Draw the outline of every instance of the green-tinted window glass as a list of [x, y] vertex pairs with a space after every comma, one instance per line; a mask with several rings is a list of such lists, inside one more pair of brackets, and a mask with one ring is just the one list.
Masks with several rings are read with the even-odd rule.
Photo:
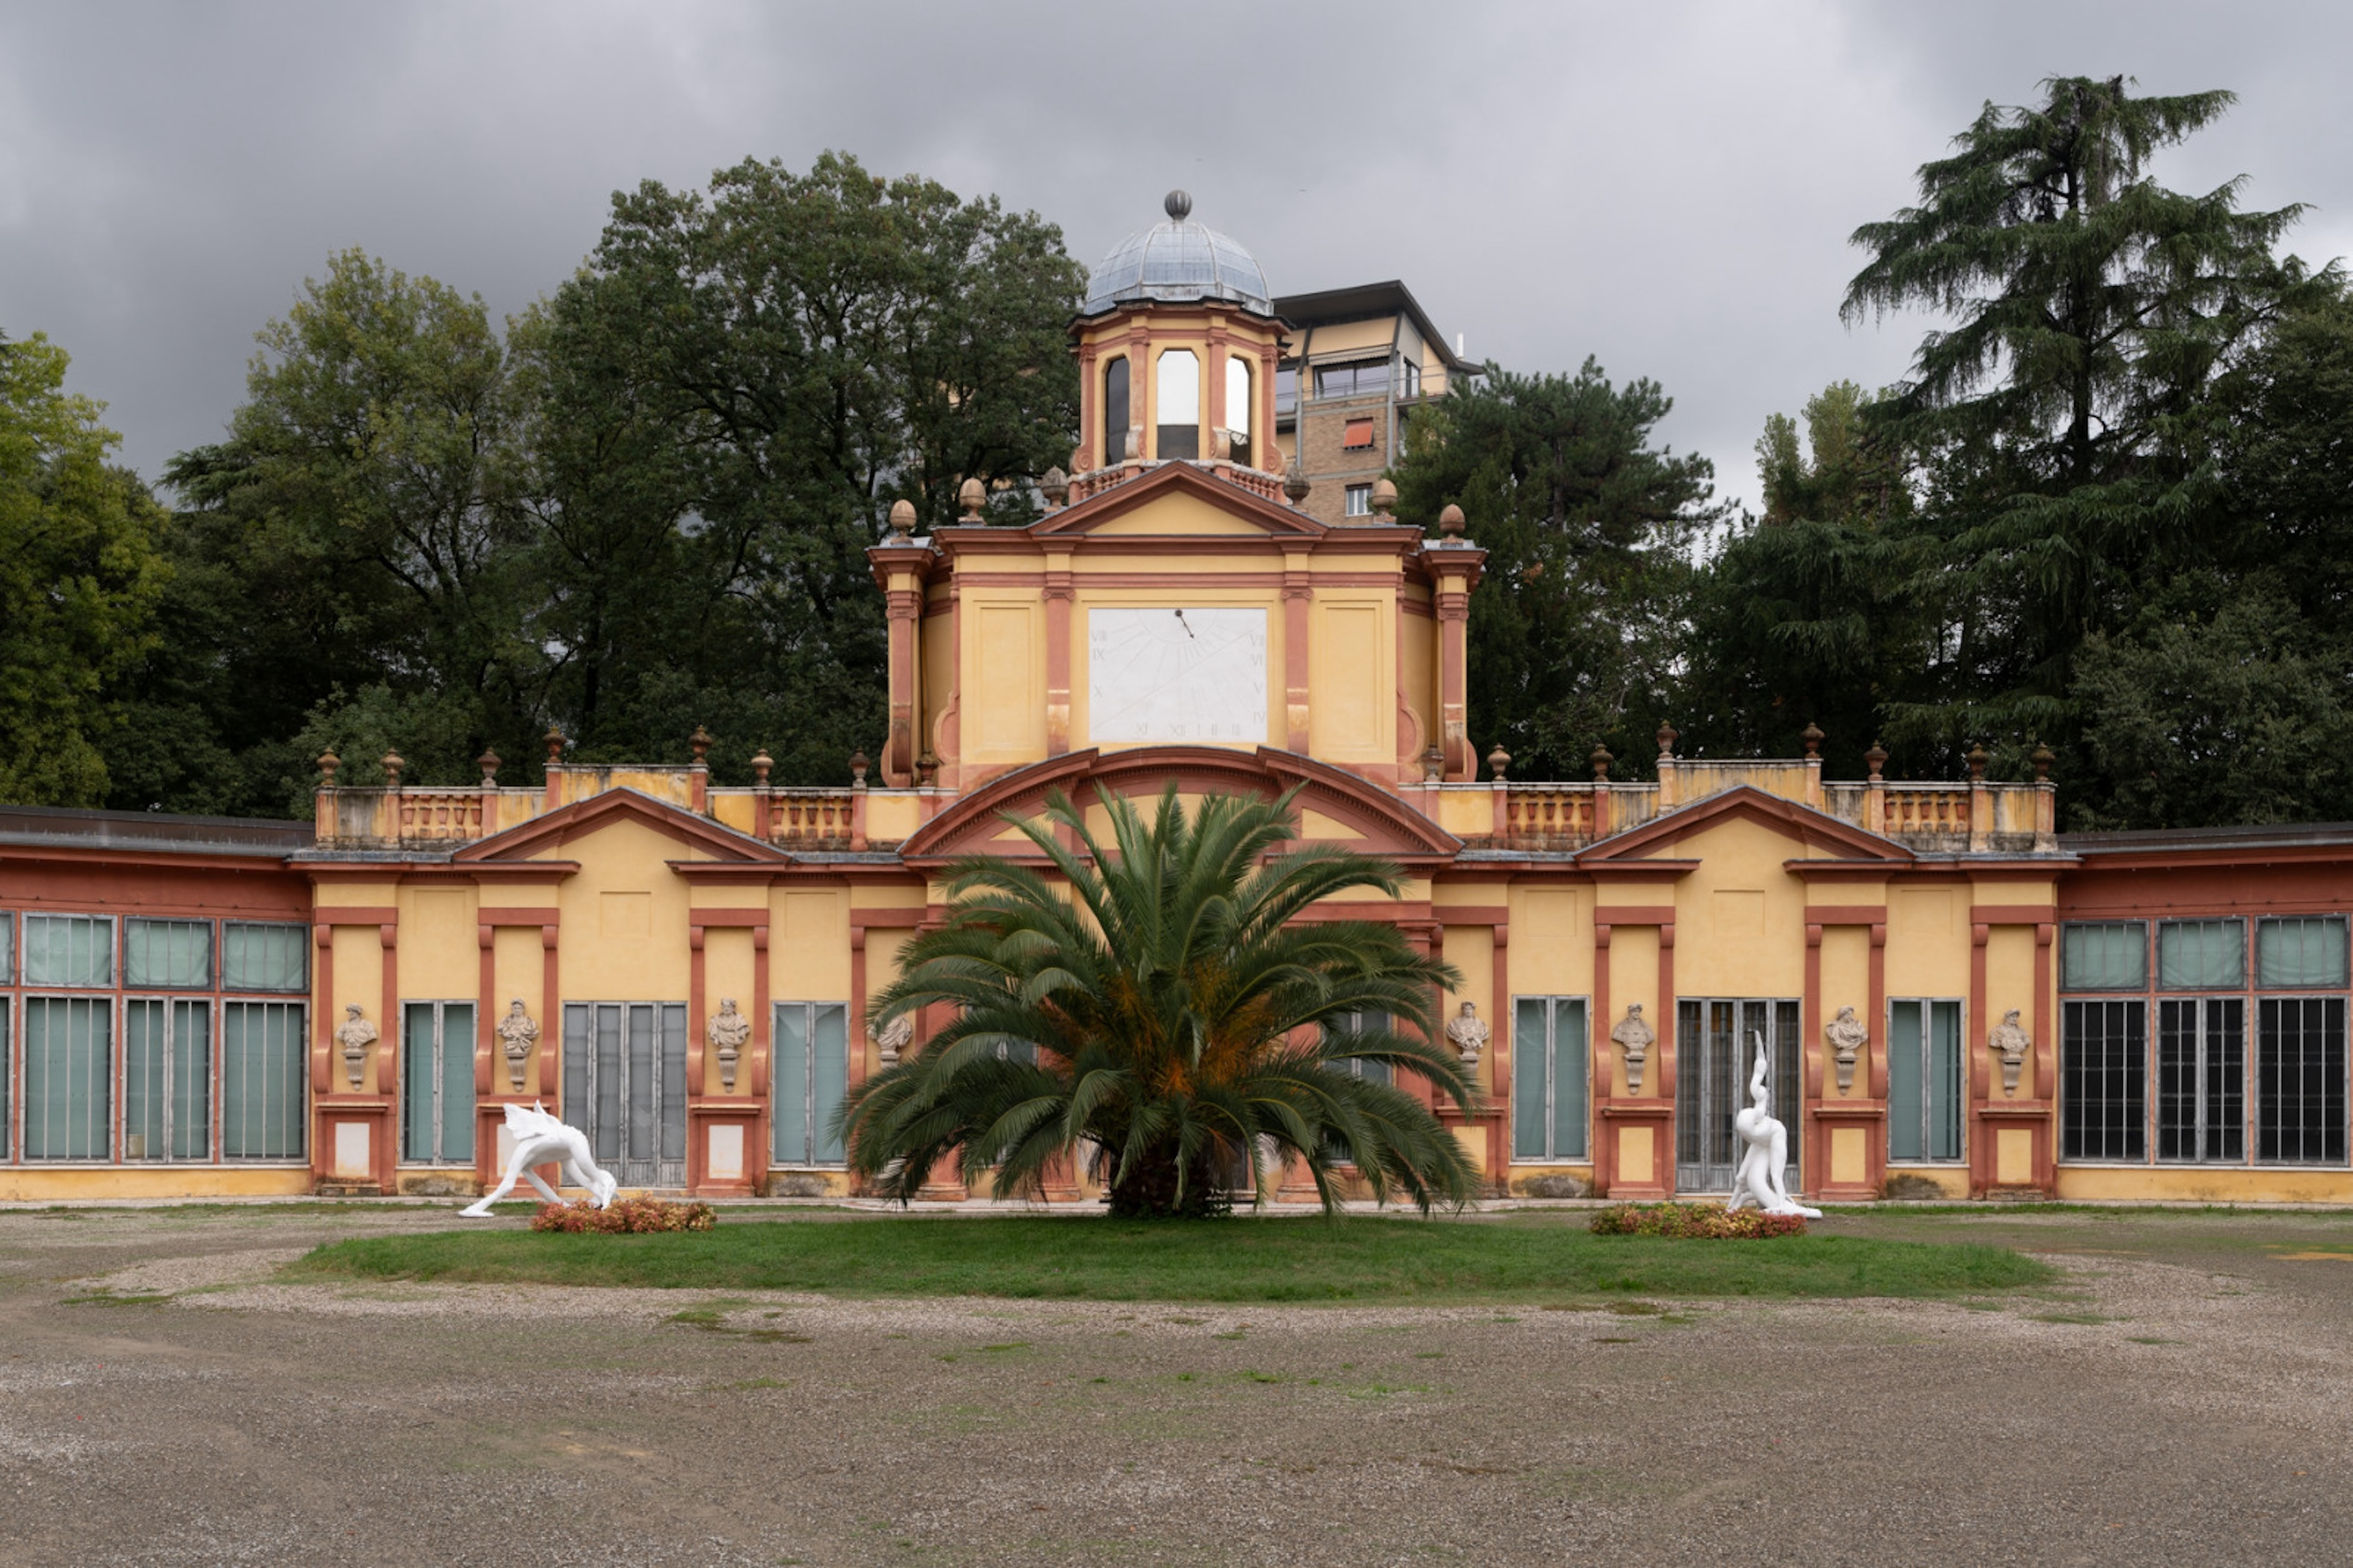
[[15, 917], [7, 911], [0, 911], [0, 984], [12, 983], [15, 978]]
[[2348, 923], [2343, 916], [2263, 919], [2259, 922], [2257, 937], [2257, 977], [2259, 985], [2268, 988], [2343, 989], [2348, 984]]
[[1559, 1159], [1584, 1159], [1587, 1154], [1588, 1099], [1588, 1095], [1587, 1006], [1583, 998], [1556, 998], [1553, 1005], [1552, 1090], [1553, 1094], [1553, 1157]]
[[2147, 984], [2146, 926], [2137, 921], [2071, 924], [2063, 929], [2062, 987], [2066, 990], [2140, 989]]
[[10, 1090], [14, 1077], [11, 1051], [14, 1036], [9, 997], [0, 994], [0, 1161], [11, 1157], [10, 1131], [13, 1121]]
[[1936, 1002], [1930, 1004], [1930, 1035], [1926, 1075], [1928, 1102], [1926, 1108], [1928, 1159], [1952, 1162], [1962, 1158], [1961, 1011], [1959, 1002]]
[[1924, 1004], [1900, 1000], [1891, 1005], [1888, 1043], [1888, 1098], [1889, 1158], [1897, 1161], [1916, 1161], [1925, 1158], [1924, 1070]]
[[124, 940], [125, 983], [131, 987], [166, 989], [209, 989], [212, 983], [212, 926], [209, 921], [186, 921], [132, 919], [126, 921]]
[[222, 988], [230, 991], [301, 992], [306, 987], [306, 942], [309, 928], [296, 924], [262, 924], [230, 922], [224, 928], [223, 940]]
[[2244, 983], [2244, 926], [2238, 919], [2162, 922], [2158, 929], [2158, 984], [2164, 989], [2221, 989], [2241, 987]]
[[1524, 997], [1515, 1000], [1512, 1037], [1514, 1154], [1518, 1159], [1540, 1160], [1547, 1156], [1547, 1081], [1550, 1069], [1547, 1026], [1549, 1010], [1545, 997]]
[[812, 1066], [813, 1091], [811, 1138], [818, 1163], [839, 1163], [845, 1160], [844, 1143], [832, 1123], [847, 1094], [847, 1006], [841, 1004], [816, 1005]]
[[229, 1159], [299, 1159], [304, 1154], [303, 1045], [305, 1009], [300, 1003], [225, 1003], [222, 1006], [222, 1149]]
[[105, 1160], [111, 1158], [110, 1135], [111, 1042], [110, 1005], [100, 999], [28, 997], [25, 1033], [25, 1154], [31, 1160]]
[[113, 979], [113, 921], [103, 917], [27, 914], [25, 918], [25, 984], [85, 987], [111, 985]]
[[808, 1106], [810, 1008], [806, 1003], [779, 1003], [775, 1007], [772, 1074], [776, 1101], [773, 1125], [773, 1158], [780, 1164], [801, 1164], [809, 1162]]
[[134, 998], [124, 1004], [123, 1152], [124, 1160], [200, 1160], [209, 1155], [210, 1073], [210, 1005], [202, 999], [173, 1000]]

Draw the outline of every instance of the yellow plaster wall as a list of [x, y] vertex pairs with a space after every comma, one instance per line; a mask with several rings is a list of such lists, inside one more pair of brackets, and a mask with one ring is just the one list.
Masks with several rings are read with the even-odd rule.
[[1317, 363], [1328, 356], [1366, 358], [1366, 350], [1384, 354], [1389, 350], [1399, 325], [1395, 317], [1387, 315], [1354, 321], [1315, 326], [1309, 350]]
[[[1822, 1023], [1827, 1026], [1841, 1006], [1850, 1006], [1870, 1032], [1869, 1049], [1875, 1060], [1884, 1060], [1883, 1020], [1873, 1017], [1869, 983], [1869, 933], [1866, 927], [1832, 927], [1824, 929], [1820, 951]], [[1826, 1056], [1823, 1079], [1825, 1096], [1839, 1097], [1835, 1066]], [[1849, 1095], [1861, 1097], [1865, 1086], [1862, 1060], [1859, 1060]], [[1883, 1069], [1874, 1067], [1874, 1076], [1883, 1076]], [[1809, 1041], [1809, 1045], [1820, 1046], [1820, 1041]]]
[[[344, 1007], [356, 1003], [379, 1031], [378, 1046], [370, 1051], [361, 1087], [362, 1091], [376, 1093], [383, 1052], [397, 1041], [397, 1024], [383, 994], [382, 946], [375, 927], [338, 925], [332, 931], [333, 994], [330, 999], [329, 1027], [331, 1032], [344, 1022]], [[329, 1047], [333, 1086], [339, 1093], [350, 1089], [339, 1047]]]
[[[898, 977], [901, 953], [913, 933], [900, 929], [874, 929], [868, 931], [866, 950], [867, 1018], [872, 1019], [872, 999]], [[864, 1052], [866, 1074], [880, 1070], [880, 1048], [872, 1042], [871, 1026], [866, 1038], [852, 1043], [853, 1048]]]
[[1494, 831], [1495, 815], [1494, 791], [1484, 786], [1472, 788], [1452, 788], [1441, 790], [1437, 797], [1436, 811], [1439, 825], [1449, 832], [1464, 837], [1487, 835]]
[[748, 792], [713, 790], [708, 795], [710, 815], [723, 826], [744, 834], [756, 834], [756, 798]]
[[[723, 999], [733, 999], [740, 1012], [749, 1020], [755, 1011], [755, 958], [753, 931], [744, 927], [706, 927], [704, 943], [706, 1020], [719, 1012]], [[716, 1051], [705, 1050], [703, 1093], [721, 1094], [727, 1092]], [[748, 1042], [738, 1063], [735, 1093], [748, 1093], [751, 1084]]]
[[1042, 605], [1035, 597], [975, 591], [965, 595], [961, 616], [965, 646], [963, 668], [971, 677], [959, 726], [964, 760], [981, 762], [1024, 762], [1043, 757], [1046, 744], [1046, 656]]
[[[543, 975], [543, 946], [537, 927], [501, 927], [495, 931], [492, 950], [494, 987], [489, 1008], [494, 1019], [504, 1016], [512, 1000], [522, 998], [527, 1013], [542, 1026], [539, 1047], [526, 1070], [522, 1092], [552, 1098], [557, 1092], [554, 1065], [561, 1050], [562, 1019], [545, 1015]], [[509, 1089], [502, 1052], [493, 1063], [493, 1086], [501, 1093]], [[543, 1063], [549, 1070], [542, 1077]]]
[[[1632, 1004], [1640, 1003], [1657, 1038], [1650, 1052], [1642, 1084], [1642, 1097], [1655, 1097], [1661, 1092], [1662, 1058], [1673, 1041], [1673, 1020], [1661, 1013], [1658, 992], [1658, 936], [1655, 927], [1616, 927], [1609, 952], [1610, 981], [1609, 1016], [1594, 1018], [1594, 1047], [1607, 1054], [1612, 1095], [1624, 1096], [1629, 1093], [1623, 1052], [1610, 1043], [1609, 1036]], [[1681, 936], [1678, 932], [1678, 985], [1682, 984], [1680, 970]]]
[[869, 790], [866, 801], [866, 827], [870, 843], [894, 844], [912, 835], [921, 825], [921, 796], [911, 791], [889, 791]]
[[918, 653], [919, 749], [927, 745], [938, 755], [946, 756], [938, 729], [954, 692], [955, 650], [952, 637], [955, 621], [960, 618], [944, 598], [929, 605], [921, 626]]
[[1398, 614], [1397, 620], [1403, 669], [1402, 700], [1411, 717], [1416, 733], [1398, 737], [1399, 751], [1416, 757], [1439, 740], [1440, 723], [1435, 623], [1424, 615]]
[[[1782, 868], [1801, 847], [1789, 837], [1760, 823], [1731, 817], [1682, 841], [1664, 853], [1673, 858], [1699, 858], [1700, 866], [1675, 884], [1674, 900], [1678, 914], [1675, 977], [1678, 996], [1799, 996], [1803, 989], [1805, 885]], [[1663, 1037], [1664, 1025], [1652, 1023]]]
[[[1913, 888], [1898, 884], [1889, 889], [1885, 976], [1888, 997], [1967, 998], [1969, 993], [1970, 962], [1969, 889], [1961, 885]], [[1983, 1029], [1968, 1019], [1964, 1026], [1980, 1035]]]
[[1310, 727], [1312, 753], [1320, 760], [1338, 762], [1393, 762], [1396, 753], [1394, 596], [1366, 594], [1343, 598], [1318, 596], [1310, 620]]
[[[1973, 1060], [1975, 1053], [1986, 1050], [1989, 1032], [2000, 1022], [2007, 1009], [2019, 1009], [2021, 1024], [2031, 1033], [2034, 1016], [2033, 981], [2034, 935], [2032, 927], [1996, 927], [1989, 931], [1987, 956], [1986, 1016], [1966, 1021], [1964, 1043]], [[2031, 1048], [2021, 1074], [2017, 1097], [2032, 1096], [2036, 1066]], [[1998, 1058], [1991, 1065], [1991, 1094], [2002, 1098], [2001, 1070]]]
[[689, 889], [665, 862], [695, 858], [677, 840], [636, 820], [616, 819], [566, 846], [582, 868], [562, 886], [559, 987], [566, 1001], [686, 1001], [690, 993]]
[[480, 948], [475, 913], [477, 890], [470, 887], [403, 887], [398, 906], [401, 911], [398, 978], [403, 1000], [444, 1000], [475, 998], [480, 986]]
[[1490, 1049], [1482, 1053], [1473, 1078], [1483, 1094], [1493, 1092], [1494, 1046], [1506, 1040], [1507, 1031], [1502, 1009], [1493, 994], [1493, 926], [1482, 924], [1444, 927], [1443, 958], [1463, 975], [1461, 987], [1446, 992], [1441, 999], [1441, 1025], [1453, 1021], [1463, 1001], [1473, 1003], [1479, 1016], [1491, 1026]]
[[312, 1183], [308, 1165], [283, 1166], [129, 1165], [108, 1167], [74, 1166], [0, 1168], [0, 1202], [96, 1201], [164, 1198], [283, 1197], [308, 1194]]
[[[769, 958], [771, 995], [777, 1001], [847, 1001], [850, 994], [849, 889], [795, 889], [775, 890]], [[868, 938], [871, 956], [877, 932]]]
[[2056, 1172], [2056, 1196], [2069, 1200], [2209, 1203], [2295, 1203], [2346, 1204], [2353, 1201], [2353, 1171], [2158, 1166], [2061, 1166]]

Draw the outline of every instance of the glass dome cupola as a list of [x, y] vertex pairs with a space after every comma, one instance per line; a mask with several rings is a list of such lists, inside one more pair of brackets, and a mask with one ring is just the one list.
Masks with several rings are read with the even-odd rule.
[[1261, 315], [1272, 315], [1271, 295], [1261, 267], [1249, 250], [1228, 236], [1189, 220], [1191, 197], [1179, 189], [1165, 198], [1168, 219], [1130, 236], [1103, 258], [1092, 273], [1082, 316], [1100, 315], [1132, 302], [1187, 303], [1225, 300]]

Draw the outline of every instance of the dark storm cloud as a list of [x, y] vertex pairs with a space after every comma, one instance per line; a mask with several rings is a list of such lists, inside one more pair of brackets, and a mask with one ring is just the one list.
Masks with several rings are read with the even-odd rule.
[[1087, 260], [1154, 216], [1167, 185], [1194, 190], [1198, 216], [1252, 246], [1282, 291], [1400, 276], [1472, 353], [1523, 369], [1571, 369], [1591, 353], [1616, 376], [1651, 375], [1677, 399], [1667, 437], [1713, 456], [1727, 490], [1753, 489], [1751, 446], [1765, 416], [1841, 376], [1877, 384], [1899, 375], [1923, 322], [1842, 330], [1835, 308], [1857, 261], [1845, 235], [1909, 199], [1913, 172], [1988, 100], [2021, 102], [2047, 73], [2133, 74], [2148, 93], [2234, 87], [2242, 107], [2159, 171], [2172, 184], [2203, 188], [2244, 173], [2252, 204], [2319, 203], [2294, 244], [2316, 259], [2353, 249], [2353, 174], [2342, 155], [2340, 66], [2353, 45], [2353, 12], [2328, 5], [0, 5], [0, 331], [46, 331], [76, 355], [75, 386], [109, 402], [129, 460], [152, 477], [172, 452], [215, 437], [239, 395], [252, 334], [336, 248], [355, 245], [514, 310], [556, 284], [593, 245], [611, 191], [649, 177], [690, 185], [749, 153], [803, 166], [827, 146], [1046, 213]]

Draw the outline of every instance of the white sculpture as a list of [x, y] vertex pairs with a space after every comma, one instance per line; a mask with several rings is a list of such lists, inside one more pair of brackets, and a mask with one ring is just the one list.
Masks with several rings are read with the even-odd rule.
[[1751, 1035], [1757, 1049], [1750, 1086], [1752, 1105], [1736, 1112], [1734, 1131], [1746, 1146], [1735, 1175], [1727, 1212], [1752, 1205], [1766, 1214], [1820, 1219], [1820, 1211], [1798, 1205], [1788, 1194], [1784, 1175], [1788, 1160], [1788, 1136], [1785, 1125], [1771, 1114], [1767, 1078], [1769, 1061], [1761, 1035]]
[[559, 1176], [588, 1189], [596, 1208], [609, 1207], [617, 1186], [617, 1180], [595, 1163], [586, 1133], [563, 1122], [537, 1103], [528, 1109], [515, 1102], [505, 1106], [506, 1126], [513, 1147], [500, 1184], [476, 1203], [459, 1212], [467, 1217], [491, 1217], [491, 1206], [512, 1192], [520, 1181], [528, 1181], [547, 1201], [560, 1203], [561, 1195], [543, 1182], [532, 1166], [551, 1162], [559, 1166]]
[[335, 1029], [335, 1038], [342, 1050], [351, 1086], [355, 1089], [362, 1084], [369, 1048], [379, 1037], [378, 1028], [364, 1016], [364, 1010], [359, 1004], [346, 1005], [346, 1020]]
[[913, 1015], [900, 1014], [871, 1032], [871, 1036], [880, 1049], [880, 1064], [885, 1068], [894, 1066], [912, 1039], [914, 1026]]
[[1447, 1024], [1444, 1030], [1446, 1037], [1457, 1048], [1461, 1064], [1467, 1068], [1475, 1067], [1491, 1037], [1491, 1027], [1476, 1015], [1475, 1004], [1466, 1000], [1461, 1003], [1458, 1016]]
[[721, 1069], [723, 1088], [730, 1092], [733, 1090], [740, 1056], [751, 1035], [751, 1023], [738, 1011], [734, 998], [723, 998], [719, 1012], [710, 1019], [706, 1031], [706, 1040], [716, 1055]]
[[514, 998], [511, 1005], [510, 1013], [498, 1023], [494, 1031], [501, 1041], [512, 1089], [520, 1092], [523, 1086], [526, 1066], [541, 1035], [540, 1025], [529, 1016], [523, 999]]
[[1832, 1048], [1836, 1068], [1836, 1081], [1841, 1095], [1852, 1089], [1858, 1056], [1868, 1042], [1868, 1028], [1857, 1019], [1852, 1006], [1840, 1006], [1833, 1021], [1825, 1027], [1826, 1038]]
[[1656, 1039], [1655, 1034], [1643, 1016], [1643, 1004], [1629, 1004], [1626, 1015], [1613, 1029], [1609, 1038], [1622, 1049], [1630, 1094], [1640, 1095], [1648, 1051]]
[[2021, 1024], [2021, 1009], [2008, 1009], [2001, 1022], [1989, 1032], [1989, 1046], [2000, 1058], [2005, 1095], [2014, 1095], [2017, 1091], [2027, 1053], [2031, 1046], [2031, 1037]]

